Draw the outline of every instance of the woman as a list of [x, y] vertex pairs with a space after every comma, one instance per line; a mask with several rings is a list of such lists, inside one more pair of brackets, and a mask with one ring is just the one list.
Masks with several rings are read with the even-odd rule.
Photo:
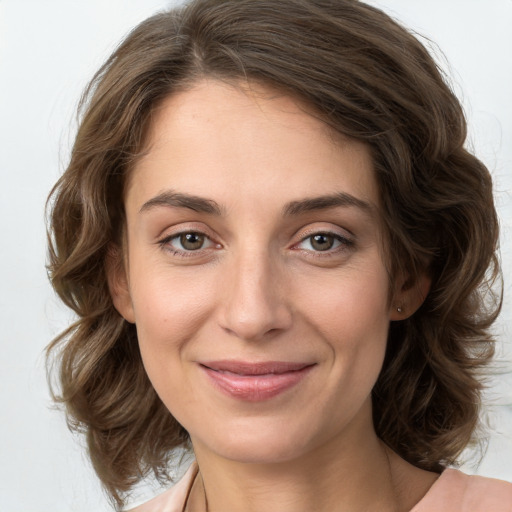
[[80, 319], [49, 346], [50, 354], [59, 349], [61, 396], [72, 424], [86, 432], [90, 456], [102, 482], [118, 506], [135, 483], [151, 471], [164, 480], [173, 448], [190, 447], [196, 460], [180, 483], [136, 510], [243, 511], [337, 511], [512, 510], [512, 485], [445, 469], [471, 440], [477, 423], [481, 385], [475, 375], [493, 354], [489, 330], [501, 303], [490, 291], [499, 271], [495, 254], [498, 230], [490, 177], [484, 165], [464, 149], [465, 123], [461, 108], [428, 53], [414, 37], [379, 10], [352, 0], [195, 0], [184, 8], [157, 15], [135, 29], [96, 75], [85, 96], [83, 115], [68, 168], [52, 193], [50, 268], [53, 286]]

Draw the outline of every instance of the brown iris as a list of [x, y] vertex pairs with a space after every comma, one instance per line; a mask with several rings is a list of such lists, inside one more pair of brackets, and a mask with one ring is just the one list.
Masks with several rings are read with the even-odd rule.
[[324, 251], [328, 250], [332, 248], [335, 240], [333, 236], [328, 234], [318, 234], [311, 237], [311, 245], [315, 250], [320, 251]]
[[205, 237], [204, 235], [197, 233], [184, 233], [180, 235], [180, 243], [182, 247], [186, 250], [194, 251], [199, 249], [203, 246]]

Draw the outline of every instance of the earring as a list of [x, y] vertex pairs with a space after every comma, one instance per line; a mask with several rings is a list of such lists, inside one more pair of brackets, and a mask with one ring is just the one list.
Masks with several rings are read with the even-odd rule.
[[398, 313], [402, 313], [403, 310], [401, 306], [399, 306], [398, 305], [397, 310]]

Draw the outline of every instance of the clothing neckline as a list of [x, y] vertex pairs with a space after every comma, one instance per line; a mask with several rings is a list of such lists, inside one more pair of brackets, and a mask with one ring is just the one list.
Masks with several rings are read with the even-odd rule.
[[[432, 510], [456, 512], [465, 511], [479, 512], [491, 510], [512, 512], [512, 507], [505, 504], [512, 504], [512, 484], [506, 481], [479, 476], [468, 475], [456, 469], [446, 468], [433, 483], [422, 498], [408, 512], [431, 512]], [[195, 480], [199, 472], [198, 463], [194, 460], [178, 482], [167, 490], [141, 505], [128, 509], [132, 512], [184, 512]]]
[[[430, 487], [425, 494], [413, 507], [409, 512], [421, 512], [420, 509], [427, 505], [430, 500], [430, 496], [440, 487], [445, 485], [445, 481], [450, 479], [451, 476], [458, 473], [464, 475], [463, 473], [456, 469], [446, 468], [439, 476]], [[186, 484], [186, 497], [180, 512], [185, 512], [187, 504], [192, 488], [199, 473], [199, 469], [197, 461], [193, 461], [191, 465], [181, 480], [176, 485], [183, 483]]]

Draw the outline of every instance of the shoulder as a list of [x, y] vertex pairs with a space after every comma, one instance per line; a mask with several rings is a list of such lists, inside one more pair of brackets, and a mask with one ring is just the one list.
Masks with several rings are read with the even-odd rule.
[[424, 497], [414, 508], [411, 512], [488, 512], [512, 512], [512, 483], [501, 480], [477, 476], [467, 475], [460, 471], [452, 469], [447, 469], [441, 475]]
[[184, 508], [191, 488], [198, 471], [197, 463], [193, 462], [181, 479], [174, 485], [154, 498], [134, 508], [130, 508], [125, 512], [182, 512]]

